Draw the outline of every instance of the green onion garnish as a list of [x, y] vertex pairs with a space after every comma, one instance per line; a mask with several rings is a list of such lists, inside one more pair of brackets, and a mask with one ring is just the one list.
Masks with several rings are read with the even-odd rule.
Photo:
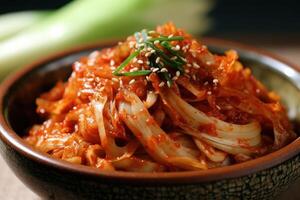
[[141, 76], [150, 74], [152, 71], [150, 70], [138, 70], [136, 71], [131, 72], [127, 72], [117, 73], [113, 75], [120, 76]]
[[185, 64], [187, 63], [181, 59], [182, 55], [181, 52], [176, 51], [172, 49], [172, 47], [169, 42], [165, 41], [164, 41], [160, 43], [162, 44], [161, 45], [171, 53], [172, 55], [177, 57], [178, 62], [182, 62], [180, 63]]
[[113, 75], [117, 75], [119, 72], [120, 71], [129, 64], [130, 61], [134, 58], [140, 53], [141, 49], [138, 50], [134, 52], [125, 59], [121, 64], [113, 73]]
[[184, 71], [182, 65], [182, 63], [175, 61], [171, 60], [165, 53], [153, 44], [147, 41], [148, 42], [144, 42], [153, 49], [154, 49], [157, 54], [162, 58], [162, 62], [166, 65], [167, 65], [175, 69], [176, 70], [178, 70], [183, 73]]
[[161, 36], [162, 37], [148, 39], [147, 41], [149, 42], [160, 41], [160, 42], [163, 41], [180, 41], [184, 39], [182, 36], [165, 37]]
[[[139, 70], [131, 72], [119, 72], [122, 70], [128, 65], [131, 60], [138, 56], [143, 49], [149, 47], [156, 52], [148, 58], [150, 62], [150, 66], [156, 68], [162, 69], [164, 64], [165, 65], [172, 68], [177, 71], [178, 71], [182, 74], [184, 73], [183, 66], [186, 62], [181, 58], [182, 54], [180, 52], [173, 50], [171, 44], [168, 42], [173, 41], [180, 41], [184, 39], [182, 36], [172, 36], [174, 37], [161, 36], [156, 38], [152, 38], [148, 39], [147, 33], [144, 29], [141, 33], [135, 33], [136, 42], [139, 43], [140, 48], [128, 56], [121, 64], [113, 73], [113, 75], [118, 76], [141, 76], [150, 74], [153, 71], [149, 70]], [[158, 71], [160, 77], [166, 80], [169, 87], [172, 83], [172, 80], [170, 75], [167, 71], [163, 72]], [[162, 47], [164, 47], [172, 56], [176, 56], [176, 59], [172, 59], [162, 50], [155, 45], [155, 41], [159, 41]], [[155, 60], [160, 58], [160, 62]]]

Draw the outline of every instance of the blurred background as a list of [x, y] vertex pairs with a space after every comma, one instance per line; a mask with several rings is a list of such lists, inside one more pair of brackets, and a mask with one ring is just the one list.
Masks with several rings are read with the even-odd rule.
[[[189, 31], [198, 36], [203, 36], [216, 37], [250, 44], [260, 48], [266, 49], [279, 55], [296, 64], [300, 64], [300, 1], [296, 0], [187, 0], [152, 0], [143, 1], [143, 5], [138, 5], [134, 11], [129, 14], [136, 14], [141, 19], [141, 24], [136, 24], [136, 26], [129, 26], [121, 27], [123, 31], [114, 30], [98, 37], [88, 36], [89, 40], [81, 40], [82, 35], [67, 43], [62, 42], [54, 43], [54, 47], [42, 46], [46, 44], [37, 41], [37, 46], [28, 46], [28, 49], [24, 48], [22, 43], [16, 43], [16, 37], [24, 32], [31, 37], [38, 38], [39, 34], [39, 28], [33, 31], [26, 32], [27, 28], [34, 27], [50, 15], [57, 15], [57, 10], [63, 10], [69, 2], [73, 5], [74, 1], [68, 0], [1, 0], [0, 14], [0, 79], [10, 72], [20, 67], [20, 63], [14, 61], [20, 60], [24, 63], [33, 61], [26, 58], [36, 59], [44, 56], [51, 52], [58, 51], [71, 46], [90, 41], [109, 38], [109, 36], [118, 37], [122, 37], [137, 30], [145, 24], [151, 27], [157, 24], [161, 24], [172, 19], [179, 26], [185, 28]], [[0, 199], [20, 199], [24, 200], [31, 199], [37, 199], [39, 198], [23, 185], [10, 171], [2, 159], [0, 157]], [[16, 18], [13, 22], [10, 15], [1, 22], [1, 15], [21, 11], [31, 10], [46, 11], [46, 16], [38, 14], [28, 20], [23, 20], [26, 18]], [[299, 194], [300, 181], [288, 190], [280, 199], [289, 199], [300, 200], [300, 192]], [[89, 11], [82, 10], [80, 15], [90, 15]], [[84, 25], [76, 22], [71, 23], [72, 26], [77, 26]], [[123, 0], [125, 4], [135, 0]], [[101, 5], [93, 9], [101, 11]], [[114, 23], [122, 23], [113, 17]], [[39, 54], [39, 48], [42, 49], [45, 54]], [[59, 18], [53, 20], [64, 21], [65, 18]], [[28, 25], [21, 26], [23, 21]], [[7, 35], [1, 34], [6, 31]], [[7, 30], [11, 28], [11, 33]], [[23, 53], [28, 51], [30, 54]], [[63, 12], [68, 11], [66, 8]]]
[[[266, 34], [270, 33], [278, 35], [285, 33], [291, 34], [299, 37], [300, 29], [300, 1], [296, 0], [242, 0], [208, 0], [214, 2], [214, 6], [208, 14], [213, 20], [213, 26], [205, 33], [208, 35], [224, 35], [229, 38], [232, 33], [237, 33], [245, 35], [254, 34]], [[72, 1], [70, 0], [26, 0], [25, 4], [23, 0], [1, 0], [0, 14], [17, 11], [28, 10], [46, 10], [59, 8]]]

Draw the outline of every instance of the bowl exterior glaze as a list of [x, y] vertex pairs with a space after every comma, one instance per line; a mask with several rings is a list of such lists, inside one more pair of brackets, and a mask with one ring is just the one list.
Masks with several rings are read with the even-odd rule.
[[105, 178], [89, 176], [58, 169], [35, 161], [22, 155], [1, 141], [0, 149], [2, 155], [10, 167], [21, 181], [27, 185], [32, 190], [41, 197], [48, 199], [66, 200], [67, 199], [85, 199], [89, 200], [98, 199], [122, 199], [127, 200], [134, 199], [138, 200], [143, 199], [155, 199], [159, 200], [168, 199], [177, 200], [222, 199], [273, 199], [282, 192], [287, 189], [288, 185], [300, 177], [300, 154], [279, 165], [253, 174], [231, 179], [209, 182], [190, 184], [180, 184], [172, 183], [164, 184], [154, 183], [150, 184], [136, 183], [134, 184], [130, 183], [106, 180]]
[[[32, 103], [39, 93], [48, 89], [59, 80], [65, 80], [70, 72], [70, 64], [79, 57], [86, 54], [95, 48], [86, 47], [63, 53], [32, 65], [6, 82], [5, 94], [1, 94], [1, 98], [0, 137], [0, 153], [20, 180], [41, 197], [48, 199], [242, 199], [274, 199], [300, 176], [300, 144], [299, 139], [293, 144], [297, 149], [291, 153], [276, 157], [268, 156], [275, 161], [267, 164], [258, 163], [264, 158], [257, 159], [258, 166], [247, 164], [237, 165], [222, 169], [210, 170], [206, 172], [194, 172], [160, 178], [160, 174], [149, 174], [144, 177], [134, 173], [130, 175], [110, 174], [96, 174], [94, 169], [82, 166], [75, 166], [63, 161], [55, 161], [46, 155], [37, 153], [22, 141], [19, 136], [23, 136], [25, 128], [30, 124], [36, 123]], [[206, 44], [217, 52], [222, 52], [227, 48], [235, 48], [235, 45], [230, 45], [219, 41], [207, 40]], [[246, 57], [247, 51], [241, 52], [241, 58]], [[112, 45], [110, 44], [96, 46], [101, 48]], [[244, 166], [248, 167], [246, 171], [239, 170]], [[299, 88], [294, 90], [296, 96], [299, 92]], [[217, 47], [223, 45], [222, 49]]]

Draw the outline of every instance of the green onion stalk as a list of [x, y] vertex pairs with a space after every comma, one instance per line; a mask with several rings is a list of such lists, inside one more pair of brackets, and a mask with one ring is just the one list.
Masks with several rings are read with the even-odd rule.
[[[210, 21], [206, 16], [211, 7], [213, 1], [205, 0], [116, 0], [76, 0], [59, 9], [54, 11], [36, 11], [10, 14], [0, 17], [0, 27], [6, 27], [0, 30], [0, 80], [10, 72], [38, 59], [46, 56], [52, 53], [64, 50], [74, 46], [110, 38], [120, 38], [132, 33], [143, 28], [152, 29], [158, 24], [162, 24], [168, 21], [172, 21], [178, 26], [184, 28], [194, 34], [203, 32], [209, 27]], [[5, 26], [2, 24], [10, 24], [11, 26]]]
[[23, 11], [19, 12], [11, 13], [0, 15], [0, 42], [11, 37], [20, 32], [24, 30], [34, 24], [44, 19], [52, 12], [49, 11]]

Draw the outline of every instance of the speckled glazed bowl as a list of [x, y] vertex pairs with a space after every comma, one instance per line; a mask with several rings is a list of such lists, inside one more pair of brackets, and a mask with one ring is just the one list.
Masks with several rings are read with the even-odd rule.
[[[54, 159], [33, 149], [22, 140], [27, 128], [39, 120], [35, 113], [35, 107], [34, 100], [40, 93], [47, 90], [59, 80], [66, 80], [71, 71], [70, 65], [82, 55], [86, 55], [93, 50], [110, 46], [116, 43], [101, 43], [95, 46], [88, 46], [58, 54], [33, 64], [12, 75], [1, 85], [0, 94], [0, 149], [2, 155], [15, 174], [31, 189], [43, 198], [54, 199], [173, 199], [272, 199], [300, 177], [300, 137], [282, 149], [257, 159], [230, 166], [202, 171], [154, 173], [104, 172], [84, 166], [75, 165], [59, 160]], [[282, 96], [282, 100], [288, 109], [290, 119], [295, 122], [295, 130], [297, 131], [297, 123], [300, 119], [300, 81], [299, 68], [280, 59], [268, 54], [243, 45], [231, 43], [213, 39], [207, 39], [203, 42], [208, 45], [211, 50], [217, 53], [221, 53], [228, 49], [235, 49], [239, 52], [241, 61], [252, 68], [255, 75], [259, 79], [271, 89], [276, 91]]]

